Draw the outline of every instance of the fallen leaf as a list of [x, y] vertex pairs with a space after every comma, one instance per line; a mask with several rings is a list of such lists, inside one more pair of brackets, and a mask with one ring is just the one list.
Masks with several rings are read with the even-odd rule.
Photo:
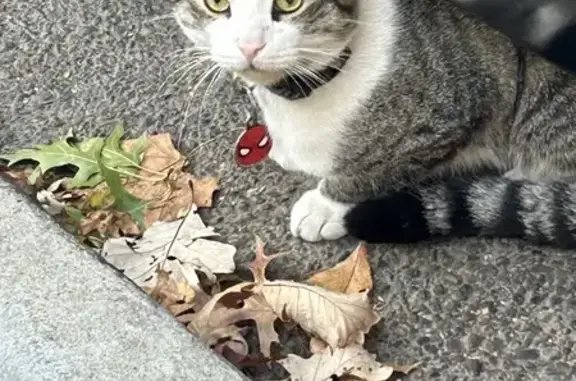
[[[209, 343], [214, 342], [219, 335], [221, 335], [221, 330], [242, 321], [253, 320], [256, 324], [258, 337], [261, 351], [266, 357], [270, 356], [272, 343], [280, 341], [274, 327], [274, 323], [278, 317], [274, 310], [261, 295], [254, 294], [252, 290], [253, 283], [245, 282], [232, 287], [214, 296], [194, 317], [188, 326], [188, 329], [195, 333], [203, 342]], [[230, 299], [235, 298], [242, 304], [239, 307], [231, 308], [232, 303], [228, 302], [228, 306], [223, 303], [224, 298]]]
[[372, 289], [373, 283], [371, 269], [367, 259], [367, 250], [365, 244], [360, 244], [348, 258], [344, 261], [332, 268], [316, 274], [309, 278], [309, 282], [332, 291], [344, 293], [354, 293]]
[[402, 373], [406, 375], [410, 374], [412, 372], [417, 369], [420, 365], [420, 363], [414, 363], [416, 364], [406, 365], [388, 365], [394, 369], [394, 372]]
[[0, 176], [4, 177], [11, 181], [21, 188], [26, 190], [26, 187], [30, 185], [28, 182], [29, 177], [33, 171], [31, 168], [27, 167], [20, 169], [12, 169], [7, 166], [0, 164]]
[[263, 283], [267, 281], [265, 273], [269, 263], [281, 256], [285, 255], [285, 253], [278, 253], [273, 255], [267, 256], [264, 251], [265, 245], [259, 236], [254, 237], [256, 241], [255, 254], [255, 259], [249, 266], [254, 278], [255, 283]]
[[145, 213], [146, 205], [144, 201], [136, 197], [124, 188], [120, 175], [116, 172], [107, 168], [100, 162], [100, 169], [111, 195], [114, 199], [113, 205], [115, 210], [122, 213], [127, 213], [135, 223], [136, 222], [142, 231], [146, 230]]
[[169, 273], [161, 269], [157, 270], [157, 277], [158, 281], [154, 287], [146, 290], [156, 301], [171, 312], [172, 312], [171, 308], [176, 305], [186, 305], [191, 306], [196, 294], [194, 289], [190, 285], [183, 281], [178, 282], [171, 278]]
[[124, 133], [123, 125], [117, 124], [112, 133], [105, 141], [101, 156], [102, 163], [108, 168], [125, 175], [136, 173], [141, 166], [143, 155], [149, 145], [149, 139], [145, 136], [131, 140], [131, 145], [125, 145], [120, 141]]
[[372, 307], [367, 292], [351, 294], [336, 293], [317, 286], [303, 284], [290, 281], [269, 281], [257, 286], [256, 290], [260, 292], [276, 314], [284, 320], [291, 320], [297, 323], [308, 333], [324, 341], [333, 349], [353, 344], [363, 344], [365, 334], [380, 320], [380, 316]]
[[315, 337], [311, 337], [309, 345], [310, 352], [313, 354], [322, 353], [328, 346], [325, 342]]
[[70, 183], [74, 185], [79, 186], [86, 182], [90, 177], [99, 172], [98, 162], [105, 139], [97, 138], [88, 140], [78, 144], [74, 143], [72, 137], [69, 136], [61, 140], [56, 140], [49, 144], [41, 144], [35, 145], [33, 149], [24, 149], [10, 154], [0, 155], [0, 159], [8, 160], [8, 167], [25, 160], [37, 161], [38, 165], [35, 171], [29, 176], [28, 180], [30, 184], [35, 184], [38, 177], [51, 169], [68, 165], [73, 165], [78, 169]]
[[236, 252], [235, 246], [205, 239], [217, 236], [213, 229], [205, 226], [193, 207], [185, 218], [167, 223], [163, 222], [156, 223], [147, 229], [140, 239], [126, 237], [109, 239], [105, 242], [101, 252], [102, 257], [115, 267], [123, 271], [126, 276], [134, 281], [138, 286], [152, 288], [157, 284], [157, 270], [161, 269], [171, 273], [171, 277], [178, 282], [185, 281], [192, 286], [198, 285], [199, 281], [196, 269], [206, 274], [210, 280], [215, 280], [215, 273], [230, 273], [234, 271], [235, 266], [233, 258]]
[[256, 242], [256, 257], [250, 266], [256, 281], [240, 283], [214, 296], [192, 320], [188, 327], [204, 341], [210, 341], [213, 332], [243, 320], [252, 320], [256, 322], [261, 350], [265, 356], [270, 356], [270, 346], [279, 340], [273, 325], [275, 320], [279, 318], [284, 321], [292, 321], [298, 324], [307, 332], [327, 343], [332, 348], [363, 343], [365, 333], [380, 320], [380, 316], [372, 309], [367, 292], [351, 294], [337, 293], [317, 286], [288, 281], [268, 281], [265, 276], [266, 268], [272, 259], [277, 258], [280, 254], [269, 256], [265, 255], [263, 242], [257, 237]]
[[[137, 177], [130, 178], [125, 184], [126, 189], [137, 198], [148, 201], [148, 208], [145, 218], [147, 226], [157, 221], [172, 221], [180, 217], [181, 212], [189, 210], [193, 204], [199, 207], [211, 207], [213, 194], [218, 188], [218, 179], [210, 177], [202, 178], [197, 178], [186, 171], [186, 158], [174, 147], [170, 134], [158, 134], [148, 138], [148, 146], [143, 155]], [[133, 140], [129, 140], [123, 143], [124, 150], [131, 150], [138, 142]]]
[[199, 207], [212, 207], [213, 203], [213, 196], [215, 191], [218, 190], [219, 184], [219, 179], [212, 177], [198, 178], [190, 176], [192, 184], [193, 196], [194, 203]]
[[104, 237], [108, 236], [112, 237], [129, 236], [136, 236], [141, 234], [141, 229], [131, 218], [128, 214], [115, 211], [105, 210], [101, 210], [97, 211], [89, 212], [85, 217], [78, 222], [78, 233], [82, 236], [87, 236], [93, 232], [97, 232]]
[[45, 190], [41, 190], [36, 193], [36, 198], [43, 208], [47, 213], [53, 216], [58, 215], [66, 208], [66, 204], [58, 200], [55, 193], [60, 187], [63, 183], [65, 179], [60, 179], [53, 183]]
[[358, 345], [334, 349], [326, 348], [322, 353], [316, 354], [307, 359], [291, 354], [285, 359], [278, 361], [291, 375], [291, 381], [329, 381], [341, 377], [351, 376], [351, 378], [366, 381], [384, 381], [389, 379], [394, 372], [394, 368], [382, 364], [375, 360], [376, 356], [368, 352]]
[[364, 334], [382, 318], [372, 307], [368, 293], [369, 289], [362, 293], [346, 294], [335, 292], [317, 286], [284, 280], [274, 281], [267, 281], [265, 275], [266, 269], [270, 262], [284, 254], [282, 253], [269, 256], [265, 255], [263, 242], [256, 236], [256, 259], [249, 265], [255, 280], [255, 294], [261, 294], [277, 315], [285, 321], [291, 320], [301, 326], [305, 331], [322, 340], [333, 348], [355, 343], [362, 344], [364, 340]]
[[231, 363], [235, 365], [240, 365], [244, 359], [249, 355], [249, 347], [246, 341], [242, 335], [239, 329], [233, 326], [230, 326], [226, 329], [220, 330], [214, 338], [216, 342], [210, 345], [214, 350], [216, 352], [220, 354]]
[[64, 139], [54, 140], [49, 144], [39, 144], [30, 149], [23, 149], [10, 154], [0, 155], [0, 159], [7, 160], [9, 167], [22, 161], [34, 161], [38, 163], [35, 169], [28, 177], [28, 183], [34, 185], [40, 176], [44, 175], [48, 171], [55, 168], [71, 165], [77, 168], [76, 173], [66, 184], [69, 189], [84, 187], [91, 187], [97, 185], [104, 180], [101, 174], [101, 164], [113, 171], [118, 171], [128, 174], [134, 171], [134, 167], [138, 166], [142, 152], [145, 147], [142, 139], [132, 145], [132, 151], [123, 151], [117, 143], [124, 132], [122, 125], [117, 125], [112, 134], [108, 139], [97, 137], [78, 142], [75, 141], [73, 134], [68, 134]]

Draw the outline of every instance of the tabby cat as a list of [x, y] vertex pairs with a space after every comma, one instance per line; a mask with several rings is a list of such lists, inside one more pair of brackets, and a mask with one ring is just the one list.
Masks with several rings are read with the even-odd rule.
[[287, 170], [304, 172], [319, 178], [318, 188], [305, 192], [292, 208], [290, 227], [293, 234], [307, 241], [334, 240], [348, 234], [369, 242], [415, 242], [433, 237], [466, 236], [516, 237], [567, 248], [576, 248], [576, 77], [513, 45], [506, 37], [488, 28], [446, 0], [184, 0], [176, 7], [175, 16], [183, 31], [209, 60], [235, 73], [252, 86], [274, 145], [269, 156]]

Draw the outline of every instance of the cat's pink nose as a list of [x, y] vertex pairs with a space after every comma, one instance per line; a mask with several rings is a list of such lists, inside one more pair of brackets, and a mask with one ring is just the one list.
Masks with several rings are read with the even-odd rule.
[[239, 45], [239, 48], [242, 53], [249, 62], [252, 62], [254, 59], [258, 54], [260, 52], [265, 48], [266, 44], [264, 43], [250, 43], [248, 44], [243, 44]]

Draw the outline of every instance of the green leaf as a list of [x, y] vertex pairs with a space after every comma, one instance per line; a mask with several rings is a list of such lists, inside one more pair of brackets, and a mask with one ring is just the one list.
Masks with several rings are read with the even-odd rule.
[[128, 213], [131, 217], [139, 226], [143, 232], [146, 228], [145, 221], [145, 214], [146, 204], [141, 200], [129, 193], [123, 186], [119, 173], [112, 170], [100, 163], [100, 169], [106, 183], [114, 200], [114, 206], [117, 211]]
[[68, 165], [76, 166], [78, 170], [72, 179], [69, 184], [75, 187], [81, 186], [85, 182], [92, 176], [100, 171], [98, 162], [104, 143], [104, 139], [100, 138], [95, 138], [87, 140], [79, 144], [74, 144], [72, 138], [68, 137], [58, 141], [54, 141], [50, 144], [40, 144], [36, 145], [31, 149], [23, 149], [12, 154], [0, 155], [0, 159], [8, 160], [8, 166], [11, 166], [18, 162], [25, 160], [30, 160], [38, 162], [37, 168], [30, 176], [28, 180], [30, 184], [35, 184], [38, 177], [42, 174], [51, 169]]
[[118, 171], [125, 175], [136, 173], [142, 160], [143, 154], [149, 142], [146, 137], [139, 138], [130, 151], [125, 151], [121, 145], [121, 138], [124, 133], [124, 128], [119, 123], [107, 139], [99, 138], [91, 138], [75, 144], [71, 136], [55, 141], [48, 145], [37, 145], [32, 149], [24, 149], [11, 154], [0, 155], [0, 159], [9, 160], [8, 167], [24, 160], [31, 160], [39, 163], [28, 179], [29, 184], [35, 184], [39, 177], [51, 169], [68, 165], [74, 165], [78, 170], [74, 177], [66, 184], [69, 189], [84, 187], [94, 187], [104, 181], [99, 162], [103, 163], [105, 167], [113, 171]]
[[69, 206], [65, 206], [64, 210], [67, 214], [69, 216], [76, 222], [78, 222], [82, 221], [85, 217], [82, 212], [82, 211], [74, 207]]
[[118, 123], [115, 127], [111, 135], [106, 139], [103, 151], [102, 152], [102, 161], [107, 168], [112, 169], [123, 169], [128, 172], [136, 172], [142, 160], [143, 154], [148, 145], [148, 141], [146, 137], [140, 137], [135, 143], [133, 148], [129, 151], [122, 150], [121, 139], [124, 134], [124, 129], [122, 125]]

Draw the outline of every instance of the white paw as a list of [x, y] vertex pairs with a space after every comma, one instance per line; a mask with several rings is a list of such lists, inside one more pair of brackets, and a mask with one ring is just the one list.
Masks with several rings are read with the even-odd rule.
[[301, 238], [306, 241], [315, 242], [322, 240], [335, 240], [341, 238], [347, 234], [344, 224], [343, 217], [353, 205], [336, 202], [322, 195], [319, 189], [315, 189], [305, 193], [295, 204], [292, 209], [291, 215], [290, 228], [293, 235]]

